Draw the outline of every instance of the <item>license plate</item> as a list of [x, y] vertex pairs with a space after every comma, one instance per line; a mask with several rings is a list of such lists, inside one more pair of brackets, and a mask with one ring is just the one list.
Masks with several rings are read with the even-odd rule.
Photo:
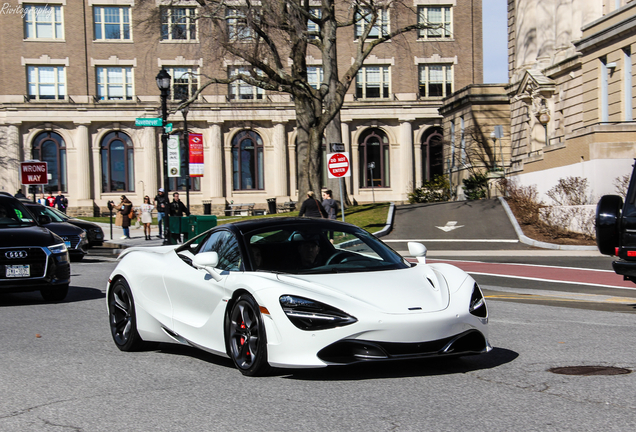
[[70, 248], [71, 246], [71, 242], [69, 241], [65, 241], [65, 244], [67, 248]]
[[30, 265], [5, 265], [6, 273], [6, 278], [17, 277], [30, 277]]

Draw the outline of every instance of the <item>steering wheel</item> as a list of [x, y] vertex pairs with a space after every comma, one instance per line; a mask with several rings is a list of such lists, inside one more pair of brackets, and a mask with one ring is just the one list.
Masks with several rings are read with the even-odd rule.
[[[335, 253], [335, 254], [328, 258], [325, 265], [330, 265], [336, 258], [337, 257], [348, 254], [348, 252], [344, 251], [339, 251]], [[344, 262], [345, 258], [338, 262], [339, 263]]]

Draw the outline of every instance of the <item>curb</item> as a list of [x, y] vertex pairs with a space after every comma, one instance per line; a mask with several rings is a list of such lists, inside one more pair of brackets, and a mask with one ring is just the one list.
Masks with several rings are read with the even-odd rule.
[[393, 225], [394, 218], [395, 212], [395, 203], [391, 202], [390, 205], [385, 226], [380, 230], [376, 232], [372, 233], [376, 238], [379, 238], [388, 234], [389, 234], [392, 229]]
[[561, 245], [538, 241], [531, 239], [523, 234], [520, 226], [506, 201], [503, 197], [498, 197], [498, 198], [515, 230], [516, 233], [521, 243], [531, 246], [547, 249], [560, 250], [579, 250], [596, 251], [598, 250], [596, 246]]

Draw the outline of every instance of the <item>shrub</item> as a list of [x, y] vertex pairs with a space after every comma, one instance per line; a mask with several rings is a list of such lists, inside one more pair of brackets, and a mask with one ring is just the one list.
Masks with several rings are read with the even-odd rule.
[[467, 199], [472, 200], [476, 200], [486, 198], [487, 194], [488, 184], [488, 180], [485, 174], [476, 173], [468, 178], [462, 180], [464, 185], [464, 193]]
[[587, 179], [580, 177], [568, 177], [559, 179], [557, 185], [548, 190], [545, 194], [559, 205], [566, 206], [587, 205], [591, 204], [591, 200], [588, 194], [588, 188]]
[[539, 221], [540, 210], [544, 205], [538, 201], [538, 191], [536, 185], [526, 186], [520, 186], [514, 182], [508, 179], [503, 180], [504, 189], [506, 192], [507, 200], [517, 208], [517, 218], [521, 224], [537, 224]]
[[416, 188], [414, 191], [408, 194], [409, 203], [423, 203], [447, 201], [449, 200], [449, 194], [450, 186], [446, 176], [440, 175], [435, 175], [433, 179], [423, 184], [421, 188]]

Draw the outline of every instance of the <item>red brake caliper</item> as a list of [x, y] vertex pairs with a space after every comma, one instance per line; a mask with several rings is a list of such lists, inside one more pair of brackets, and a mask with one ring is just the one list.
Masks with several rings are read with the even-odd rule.
[[[246, 339], [242, 336], [240, 341], [241, 345], [244, 345]], [[246, 327], [244, 322], [242, 322], [240, 327], [241, 329], [245, 329]], [[246, 354], [248, 356], [250, 355], [249, 351], [247, 351]]]

